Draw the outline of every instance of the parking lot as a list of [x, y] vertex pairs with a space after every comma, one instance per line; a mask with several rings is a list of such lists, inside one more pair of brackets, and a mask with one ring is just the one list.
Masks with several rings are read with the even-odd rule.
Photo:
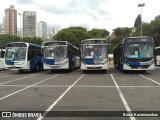
[[[159, 76], [160, 72], [160, 67], [156, 67], [155, 71], [147, 71], [146, 73], [134, 72], [130, 72], [124, 73], [113, 68], [112, 64], [109, 65], [109, 70], [107, 73], [101, 72], [90, 72], [84, 73], [79, 69], [74, 70], [73, 72], [59, 71], [52, 73], [50, 71], [34, 72], [28, 72], [20, 74], [16, 71], [0, 71], [0, 108], [2, 119], [7, 120], [14, 119], [39, 120], [43, 119], [44, 120], [86, 120], [147, 120], [160, 120], [160, 80]], [[31, 116], [30, 117], [24, 114], [28, 112], [41, 112], [43, 116], [37, 116], [40, 115], [36, 113], [37, 117]], [[11, 112], [10, 118], [5, 112]], [[20, 113], [22, 114], [11, 114], [14, 112]], [[140, 117], [137, 115], [143, 115]], [[149, 117], [145, 116], [152, 115]]]

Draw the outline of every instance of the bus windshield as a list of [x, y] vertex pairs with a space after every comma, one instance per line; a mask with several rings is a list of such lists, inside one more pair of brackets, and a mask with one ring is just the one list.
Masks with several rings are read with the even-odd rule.
[[44, 58], [47, 59], [53, 59], [57, 60], [65, 58], [67, 58], [67, 46], [50, 46], [48, 47], [44, 47]]
[[125, 50], [125, 54], [124, 52], [125, 58], [149, 58], [154, 57], [153, 51], [154, 45], [151, 43], [128, 43], [130, 44], [125, 44], [125, 49], [124, 47]]
[[11, 60], [18, 61], [22, 61], [26, 59], [26, 49], [28, 48], [24, 47], [7, 47], [6, 52], [6, 57], [5, 55], [6, 60]]
[[82, 58], [106, 58], [107, 56], [107, 45], [83, 45], [82, 48]]

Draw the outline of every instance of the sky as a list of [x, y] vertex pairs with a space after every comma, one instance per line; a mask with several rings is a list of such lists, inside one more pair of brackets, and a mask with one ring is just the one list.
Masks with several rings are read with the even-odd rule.
[[[160, 15], [160, 1], [158, 0], [3, 0], [3, 3], [1, 0], [0, 9], [0, 23], [2, 23], [2, 20], [4, 16], [4, 11], [5, 9], [10, 7], [10, 5], [14, 5], [17, 12], [22, 14], [24, 10], [25, 11], [36, 11], [37, 15], [37, 22], [39, 21], [43, 21], [47, 23], [48, 27], [52, 27], [57, 26], [62, 28], [66, 28], [72, 26], [81, 26], [87, 28], [87, 30], [90, 30], [94, 28], [103, 29], [105, 29], [111, 32], [118, 27], [133, 27], [134, 25], [135, 20], [139, 13], [140, 15], [141, 13], [141, 8], [137, 6], [139, 5], [137, 4], [144, 3], [145, 3], [145, 5], [142, 9], [142, 21], [145, 22], [149, 22], [153, 20], [156, 16]], [[17, 20], [18, 28], [20, 25], [20, 16], [17, 16]]]

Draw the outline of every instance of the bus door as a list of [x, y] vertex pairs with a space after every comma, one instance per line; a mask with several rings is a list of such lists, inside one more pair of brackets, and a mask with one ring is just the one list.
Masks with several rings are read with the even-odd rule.
[[36, 58], [35, 47], [31, 46], [29, 46], [28, 54], [28, 58], [29, 62], [30, 70], [36, 70], [37, 68]]

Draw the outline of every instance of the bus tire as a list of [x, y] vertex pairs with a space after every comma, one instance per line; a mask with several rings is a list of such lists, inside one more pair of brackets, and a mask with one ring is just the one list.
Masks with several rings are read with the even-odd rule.
[[103, 70], [104, 73], [107, 73], [107, 70]]
[[70, 67], [70, 71], [73, 71], [74, 69], [74, 64], [71, 64]]
[[18, 70], [19, 73], [23, 73], [25, 71], [23, 70]]

